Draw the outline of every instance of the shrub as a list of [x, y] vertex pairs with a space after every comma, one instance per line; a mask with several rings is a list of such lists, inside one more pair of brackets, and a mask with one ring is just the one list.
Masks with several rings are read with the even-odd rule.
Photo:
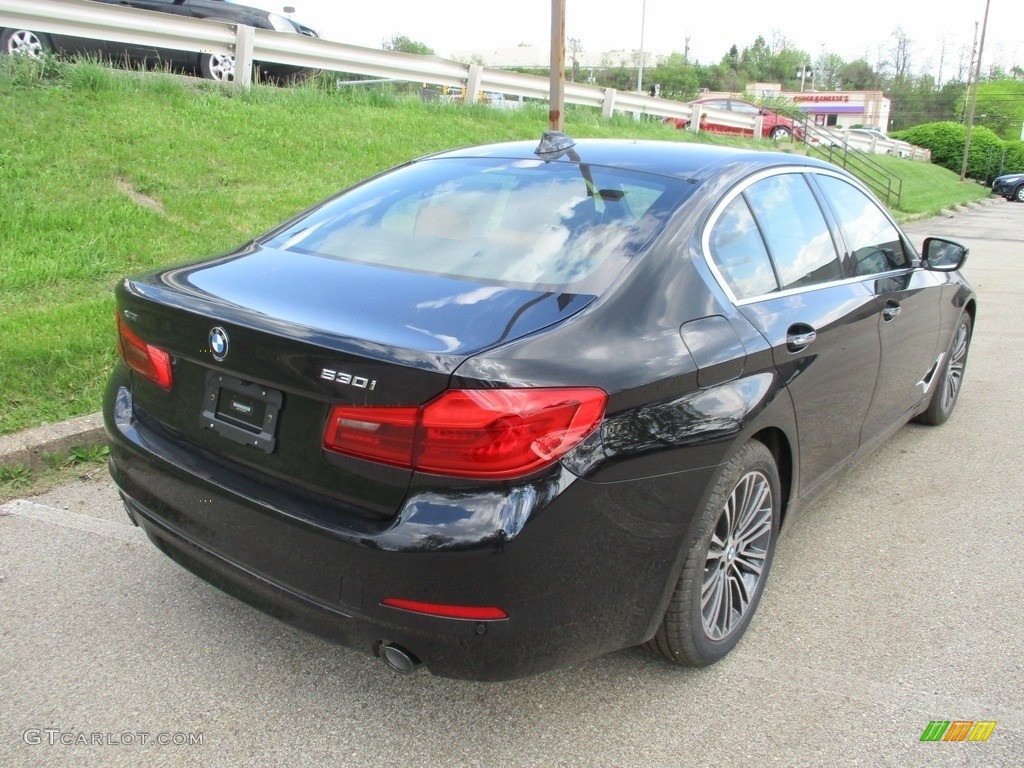
[[1024, 141], [1005, 141], [1006, 152], [1002, 164], [1002, 168], [997, 170], [998, 173], [1006, 174], [1009, 173], [1024, 173]]
[[[966, 138], [966, 127], [961, 124], [947, 121], [919, 125], [891, 134], [895, 137], [930, 150], [932, 162], [959, 174], [962, 169], [963, 155]], [[970, 178], [987, 180], [997, 172], [1005, 150], [1008, 159], [1010, 146], [1021, 142], [1005, 142], [990, 129], [983, 126], [975, 126], [972, 132], [970, 154], [967, 174]], [[1024, 149], [1019, 156], [1014, 150], [1014, 163], [1024, 162]], [[1004, 160], [1004, 169], [1011, 166]]]

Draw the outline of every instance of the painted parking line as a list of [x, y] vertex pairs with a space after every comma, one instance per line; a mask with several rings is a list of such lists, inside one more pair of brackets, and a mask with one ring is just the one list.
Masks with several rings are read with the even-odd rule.
[[29, 518], [45, 523], [52, 524], [130, 543], [142, 543], [146, 538], [141, 529], [129, 524], [120, 524], [63, 509], [56, 508], [27, 500], [19, 499], [0, 505], [0, 515]]

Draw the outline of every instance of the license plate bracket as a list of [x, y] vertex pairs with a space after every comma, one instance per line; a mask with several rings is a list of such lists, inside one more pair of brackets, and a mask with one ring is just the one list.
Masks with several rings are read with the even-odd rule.
[[283, 399], [281, 391], [212, 371], [207, 375], [202, 412], [200, 418], [202, 426], [233, 442], [254, 447], [268, 454], [273, 452], [276, 446], [276, 431]]

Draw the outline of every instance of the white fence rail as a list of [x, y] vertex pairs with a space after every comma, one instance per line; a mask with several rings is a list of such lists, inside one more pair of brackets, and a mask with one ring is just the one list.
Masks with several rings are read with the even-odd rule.
[[[451, 61], [442, 58], [365, 48], [332, 41], [214, 21], [180, 17], [164, 13], [80, 0], [0, 0], [0, 28], [20, 28], [51, 34], [88, 38], [148, 47], [201, 52], [232, 53], [236, 58], [236, 76], [241, 86], [249, 85], [252, 60], [307, 68], [350, 73], [376, 78], [399, 80], [466, 89], [466, 102], [474, 102], [479, 91], [547, 101], [549, 97], [549, 79]], [[565, 83], [565, 102], [601, 108], [606, 117], [617, 111], [689, 119], [692, 111], [686, 103], [573, 83]]]

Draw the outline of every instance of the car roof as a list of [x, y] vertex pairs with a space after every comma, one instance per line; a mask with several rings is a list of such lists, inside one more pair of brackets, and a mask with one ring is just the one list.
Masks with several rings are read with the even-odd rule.
[[[835, 166], [813, 158], [781, 152], [707, 145], [695, 143], [674, 141], [612, 139], [577, 139], [571, 153], [563, 153], [551, 162], [577, 162], [669, 176], [689, 181], [701, 181], [724, 174], [740, 176], [764, 168], [796, 165], [842, 171]], [[538, 145], [536, 141], [521, 141], [474, 146], [433, 154], [429, 158], [502, 158], [527, 160], [540, 160], [535, 151]]]

